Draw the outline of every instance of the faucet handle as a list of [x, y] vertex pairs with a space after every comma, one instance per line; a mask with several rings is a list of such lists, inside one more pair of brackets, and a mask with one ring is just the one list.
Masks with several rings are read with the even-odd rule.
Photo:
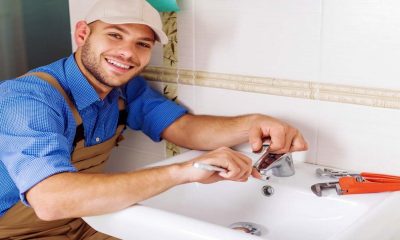
[[263, 152], [261, 156], [256, 162], [253, 166], [260, 172], [262, 170], [267, 168], [274, 162], [280, 158], [280, 157], [285, 154], [274, 154], [269, 152], [269, 149], [270, 145], [268, 144], [263, 144], [261, 152]]
[[269, 145], [262, 146], [265, 147], [265, 151], [262, 155], [253, 166], [262, 176], [269, 178], [267, 175], [270, 170], [274, 176], [282, 177], [286, 177], [294, 175], [295, 171], [292, 156], [290, 152], [282, 154], [277, 154], [269, 153]]

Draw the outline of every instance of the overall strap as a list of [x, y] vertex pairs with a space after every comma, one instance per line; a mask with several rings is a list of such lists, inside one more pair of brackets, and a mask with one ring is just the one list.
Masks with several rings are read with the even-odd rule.
[[82, 119], [79, 114], [79, 113], [74, 104], [69, 97], [58, 81], [51, 75], [47, 73], [43, 72], [32, 72], [21, 76], [21, 77], [28, 76], [35, 76], [47, 82], [59, 91], [69, 106], [71, 111], [72, 111], [76, 124], [76, 126], [78, 126], [82, 124]]
[[[43, 72], [32, 72], [21, 76], [21, 77], [28, 76], [35, 76], [49, 83], [60, 92], [69, 106], [75, 120], [76, 124], [76, 131], [74, 140], [73, 144], [74, 150], [77, 146], [80, 148], [84, 146], [84, 131], [83, 122], [81, 117], [77, 109], [72, 101], [60, 84], [54, 77], [47, 73]], [[125, 103], [122, 98], [119, 98], [118, 103], [119, 113], [118, 126], [124, 125], [124, 129], [127, 121], [127, 113], [125, 107]]]

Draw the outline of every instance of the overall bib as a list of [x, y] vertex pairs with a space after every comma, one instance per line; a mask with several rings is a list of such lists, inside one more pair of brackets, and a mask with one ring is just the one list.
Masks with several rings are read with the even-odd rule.
[[[57, 240], [65, 239], [105, 240], [103, 239], [111, 240], [118, 239], [96, 231], [80, 218], [66, 219], [51, 221], [43, 221], [38, 218], [32, 208], [27, 207], [20, 200], [0, 218], [0, 240], [7, 239], [19, 240], [26, 239]], [[72, 102], [56, 79], [47, 73], [40, 72], [27, 75], [34, 75], [48, 82], [61, 93], [70, 107], [76, 121], [77, 129], [74, 143], [75, 147], [71, 155], [71, 160], [73, 164], [79, 172], [90, 173], [98, 173], [102, 172], [105, 162], [109, 157], [113, 148], [122, 140], [122, 132], [125, 128], [126, 120], [125, 105], [122, 99], [119, 99], [120, 116], [117, 129], [115, 135], [107, 141], [93, 146], [85, 147], [84, 140], [82, 120], [77, 110]]]

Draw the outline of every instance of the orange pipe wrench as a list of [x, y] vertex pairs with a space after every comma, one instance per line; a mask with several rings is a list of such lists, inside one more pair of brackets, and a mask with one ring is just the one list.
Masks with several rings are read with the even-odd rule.
[[340, 179], [336, 182], [318, 183], [311, 186], [311, 190], [318, 196], [322, 196], [322, 191], [325, 189], [334, 188], [339, 195], [346, 194], [376, 193], [380, 192], [395, 191], [400, 191], [400, 176], [389, 175], [372, 173], [364, 172], [359, 174], [355, 174], [346, 172], [334, 171], [330, 169], [317, 169], [317, 175], [322, 176], [328, 176], [338, 178]]

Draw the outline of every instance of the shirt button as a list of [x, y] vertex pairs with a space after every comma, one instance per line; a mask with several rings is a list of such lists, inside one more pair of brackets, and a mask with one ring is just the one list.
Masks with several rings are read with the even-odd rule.
[[96, 140], [96, 142], [100, 142], [100, 138], [98, 137], [94, 140]]

